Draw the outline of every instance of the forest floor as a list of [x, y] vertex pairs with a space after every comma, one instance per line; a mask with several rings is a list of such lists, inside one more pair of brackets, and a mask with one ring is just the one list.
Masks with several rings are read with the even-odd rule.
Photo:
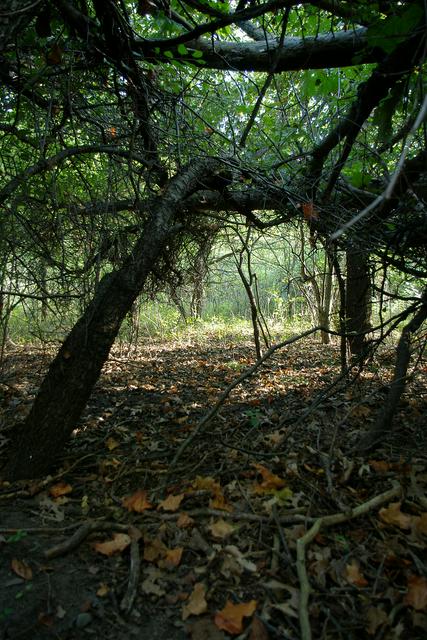
[[[115, 348], [66, 452], [50, 477], [12, 484], [0, 483], [0, 638], [19, 640], [101, 638], [108, 640], [143, 638], [150, 640], [218, 640], [233, 637], [251, 640], [300, 639], [419, 639], [427, 637], [427, 434], [425, 422], [427, 403], [427, 365], [420, 359], [400, 405], [394, 433], [372, 455], [362, 458], [352, 452], [361, 430], [371, 425], [384, 402], [393, 367], [394, 348], [383, 348], [363, 371], [333, 385], [340, 373], [338, 346], [322, 346], [311, 337], [278, 351], [235, 389], [185, 450], [176, 454], [224, 389], [255, 362], [251, 342], [213, 339], [155, 343], [131, 351]], [[9, 349], [0, 378], [0, 454], [6, 455], [9, 429], [26, 415], [52, 354], [46, 349], [29, 346]]]

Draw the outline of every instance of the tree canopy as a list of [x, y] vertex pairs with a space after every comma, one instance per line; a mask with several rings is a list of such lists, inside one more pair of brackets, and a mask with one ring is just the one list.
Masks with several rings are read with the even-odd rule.
[[425, 101], [425, 19], [423, 2], [272, 1], [268, 2], [167, 2], [154, 0], [135, 2], [21, 2], [8, 0], [1, 14], [2, 181], [0, 195], [4, 241], [20, 246], [24, 263], [36, 257], [63, 270], [64, 262], [73, 277], [93, 266], [93, 254], [101, 261], [129, 243], [144, 220], [149, 199], [160, 192], [168, 178], [188, 162], [206, 156], [217, 158], [216, 179], [210, 178], [183, 202], [179, 227], [192, 227], [214, 212], [237, 211], [259, 228], [303, 215], [313, 229], [327, 237], [348, 225], [352, 241], [367, 242], [399, 265], [421, 275], [425, 270]]
[[[352, 248], [371, 255], [413, 277], [427, 276], [426, 232], [427, 162], [426, 134], [426, 18], [424, 1], [269, 0], [210, 1], [206, 0], [4, 0], [0, 14], [1, 177], [0, 181], [2, 269], [3, 290], [18, 289], [18, 293], [50, 300], [78, 297], [84, 314], [61, 349], [52, 371], [59, 397], [50, 399], [52, 380], [46, 383], [42, 396], [58, 404], [71, 394], [58, 381], [73, 378], [84, 405], [125, 315], [142, 288], [176, 277], [182, 245], [214, 236], [228, 220], [262, 230], [294, 220], [305, 220], [313, 247], [319, 239], [332, 252]], [[49, 419], [45, 408], [37, 403], [29, 421], [59, 420], [55, 410]], [[76, 404], [68, 416], [67, 434], [82, 409]], [[79, 377], [84, 363], [89, 379]]]

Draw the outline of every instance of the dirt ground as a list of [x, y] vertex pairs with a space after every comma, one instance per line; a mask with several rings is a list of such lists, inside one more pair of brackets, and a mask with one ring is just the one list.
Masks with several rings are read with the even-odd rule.
[[[231, 637], [256, 640], [304, 638], [304, 617], [315, 639], [425, 638], [427, 633], [427, 452], [426, 448], [427, 366], [419, 359], [396, 417], [396, 429], [373, 454], [363, 459], [352, 452], [360, 431], [370, 425], [383, 405], [394, 359], [391, 347], [376, 355], [364, 371], [339, 382], [338, 346], [322, 346], [310, 339], [276, 352], [258, 371], [235, 387], [209, 422], [200, 428], [200, 422], [215, 405], [222, 391], [255, 362], [251, 343], [213, 340], [157, 343], [129, 351], [115, 350], [65, 453], [49, 477], [14, 484], [0, 483], [0, 639], [21, 639], [144, 638], [156, 640], [218, 640]], [[48, 349], [27, 346], [9, 350], [0, 375], [0, 458], [5, 460], [10, 429], [26, 415], [51, 357]], [[199, 425], [200, 432], [177, 459], [175, 454]]]

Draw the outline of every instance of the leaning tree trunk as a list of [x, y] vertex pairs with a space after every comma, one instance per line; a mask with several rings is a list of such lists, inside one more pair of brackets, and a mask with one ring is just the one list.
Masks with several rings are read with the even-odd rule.
[[119, 270], [106, 275], [101, 281], [93, 300], [83, 315], [70, 332], [52, 363], [26, 420], [15, 432], [12, 439], [9, 461], [4, 471], [7, 477], [13, 479], [38, 477], [47, 471], [68, 440], [86, 405], [123, 320], [141, 291], [148, 276], [165, 247], [169, 236], [174, 215], [184, 198], [197, 189], [199, 181], [208, 170], [212, 170], [219, 162], [209, 159], [189, 165], [170, 181], [162, 196], [153, 202], [152, 213], [141, 236], [137, 241], [130, 256]]
[[396, 352], [396, 360], [393, 380], [390, 386], [386, 401], [377, 419], [372, 428], [367, 434], [362, 437], [357, 446], [357, 451], [367, 451], [374, 448], [378, 443], [383, 441], [385, 436], [389, 433], [392, 427], [393, 420], [401, 396], [405, 388], [406, 382], [407, 371], [409, 364], [411, 353], [410, 349], [413, 336], [418, 330], [423, 322], [427, 319], [427, 289], [423, 292], [422, 305], [409, 323], [403, 328]]
[[371, 283], [368, 256], [356, 247], [349, 247], [346, 252], [347, 266], [346, 311], [346, 334], [352, 334], [348, 339], [350, 351], [352, 355], [359, 356], [363, 354], [365, 345], [365, 334], [370, 330], [371, 308]]

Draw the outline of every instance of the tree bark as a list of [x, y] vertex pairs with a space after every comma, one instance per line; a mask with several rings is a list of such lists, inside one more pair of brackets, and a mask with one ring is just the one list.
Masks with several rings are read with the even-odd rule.
[[396, 360], [393, 380], [390, 386], [386, 401], [373, 427], [367, 434], [362, 437], [357, 446], [357, 451], [367, 451], [383, 440], [385, 436], [392, 428], [393, 419], [401, 396], [406, 386], [406, 379], [411, 353], [410, 349], [413, 336], [427, 318], [427, 289], [423, 292], [422, 304], [418, 311], [409, 323], [403, 328], [396, 352]]
[[17, 428], [12, 439], [9, 460], [4, 471], [6, 477], [13, 479], [38, 477], [46, 472], [61, 451], [75, 428], [100, 374], [122, 322], [143, 287], [150, 272], [166, 246], [174, 216], [183, 199], [198, 188], [199, 181], [207, 172], [217, 166], [218, 160], [206, 159], [188, 165], [182, 172], [171, 179], [163, 194], [153, 201], [152, 213], [131, 254], [120, 269], [104, 276], [89, 307], [73, 328], [61, 347], [42, 383], [29, 415], [22, 425]]
[[359, 249], [354, 247], [349, 247], [346, 254], [347, 264], [346, 310], [346, 334], [352, 333], [355, 335], [348, 337], [348, 342], [351, 354], [355, 356], [362, 356], [365, 346], [365, 334], [370, 330], [371, 306], [371, 284], [369, 268], [368, 256]]
[[[382, 39], [379, 35], [374, 47], [369, 44], [367, 38], [367, 29], [363, 27], [346, 31], [336, 31], [332, 33], [320, 33], [316, 36], [294, 37], [286, 37], [281, 47], [279, 38], [254, 42], [211, 41], [208, 37], [186, 42], [186, 47], [203, 52], [203, 58], [206, 62], [206, 68], [225, 70], [254, 71], [267, 72], [271, 71], [271, 58], [277, 55], [276, 73], [295, 70], [344, 67], [353, 66], [355, 55], [360, 60], [360, 64], [380, 62], [385, 56], [381, 49]], [[155, 50], [156, 44], [148, 41], [137, 41], [136, 48], [149, 58], [158, 59], [159, 57]], [[164, 62], [170, 62], [169, 58], [165, 57]]]

